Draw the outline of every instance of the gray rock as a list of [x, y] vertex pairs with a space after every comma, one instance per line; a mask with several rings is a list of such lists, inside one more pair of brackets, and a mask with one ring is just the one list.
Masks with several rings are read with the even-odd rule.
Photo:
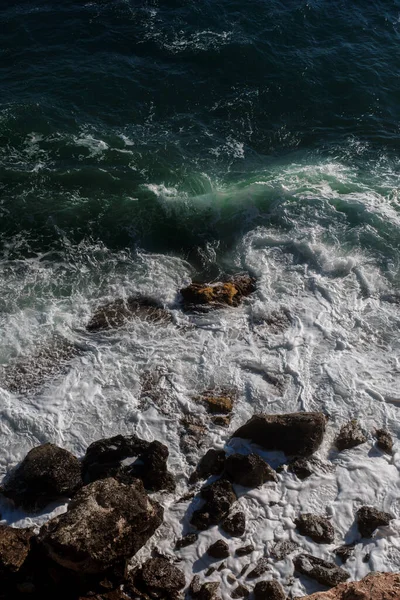
[[226, 473], [230, 480], [237, 484], [248, 487], [257, 487], [269, 481], [277, 482], [278, 478], [276, 473], [261, 457], [256, 454], [243, 455], [241, 454], [232, 454], [226, 460], [225, 467]]
[[339, 451], [352, 448], [364, 443], [368, 440], [363, 433], [358, 422], [354, 419], [343, 425], [336, 439], [335, 444]]
[[298, 544], [296, 542], [289, 540], [279, 540], [274, 546], [271, 551], [271, 556], [278, 561], [282, 560], [298, 548]]
[[282, 587], [279, 582], [275, 580], [269, 581], [263, 581], [259, 582], [255, 585], [254, 592], [254, 600], [286, 600], [286, 595], [284, 592]]
[[394, 517], [392, 514], [381, 511], [373, 507], [367, 506], [363, 506], [357, 511], [356, 516], [359, 530], [363, 538], [371, 537], [376, 529], [381, 526], [387, 526]]
[[314, 542], [325, 544], [333, 543], [335, 535], [334, 529], [330, 521], [326, 517], [310, 514], [312, 513], [303, 513], [295, 521], [296, 527], [301, 535], [309, 536]]
[[311, 578], [328, 587], [333, 587], [345, 581], [350, 577], [349, 573], [342, 568], [337, 566], [335, 563], [326, 561], [308, 554], [302, 554], [295, 557], [293, 561], [296, 571]]

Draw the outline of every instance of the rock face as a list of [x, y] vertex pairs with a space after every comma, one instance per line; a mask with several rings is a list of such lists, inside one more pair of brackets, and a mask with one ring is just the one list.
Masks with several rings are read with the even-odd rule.
[[387, 526], [394, 517], [394, 516], [389, 513], [384, 512], [372, 507], [367, 506], [363, 506], [357, 511], [356, 516], [359, 530], [362, 536], [367, 538], [372, 536], [373, 532], [380, 526]]
[[392, 454], [393, 450], [393, 440], [390, 434], [387, 430], [383, 429], [378, 429], [375, 433], [378, 448], [379, 448], [388, 454]]
[[59, 564], [69, 569], [83, 573], [101, 573], [117, 562], [131, 557], [145, 544], [162, 522], [163, 510], [157, 503], [149, 499], [140, 480], [136, 480], [129, 486], [111, 478], [94, 482], [81, 489], [70, 503], [67, 512], [49, 521], [42, 527], [39, 539], [52, 559]]
[[[167, 463], [169, 452], [166, 446], [157, 441], [149, 442], [142, 440], [135, 435], [129, 436], [118, 435], [114, 437], [96, 441], [89, 446], [83, 459], [82, 466], [83, 475], [85, 482], [91, 482], [104, 478], [113, 477], [125, 483], [129, 483], [138, 478], [142, 480], [146, 489], [150, 491], [158, 491], [163, 490], [172, 491], [176, 488], [173, 476], [168, 472]], [[128, 460], [130, 464], [122, 464]]]
[[143, 296], [132, 296], [125, 299], [118, 299], [100, 307], [94, 313], [86, 327], [88, 331], [93, 332], [113, 328], [121, 327], [128, 321], [136, 317], [145, 320], [156, 322], [162, 322], [166, 323], [172, 320], [170, 313], [162, 307], [162, 306], [157, 300]]
[[309, 456], [318, 449], [323, 439], [326, 423], [326, 417], [321, 413], [308, 413], [299, 413], [272, 415], [260, 414], [254, 416], [234, 433], [233, 437], [238, 437], [248, 439], [257, 444], [269, 450], [280, 450], [289, 455]]
[[281, 585], [275, 579], [270, 581], [262, 581], [257, 583], [254, 589], [254, 600], [285, 600], [286, 596]]
[[343, 569], [332, 562], [325, 561], [319, 558], [306, 554], [302, 554], [295, 557], [293, 561], [296, 571], [311, 578], [328, 587], [332, 587], [347, 580], [349, 578], [349, 574]]
[[352, 448], [362, 444], [366, 442], [367, 440], [361, 429], [359, 424], [355, 419], [343, 425], [336, 439], [335, 444], [339, 451]]
[[302, 600], [397, 600], [400, 596], [400, 574], [396, 573], [371, 573], [360, 581], [339, 584], [338, 586], [326, 592], [318, 592], [309, 596], [302, 597]]
[[244, 455], [240, 454], [233, 454], [227, 458], [225, 465], [226, 474], [234, 483], [249, 487], [257, 487], [268, 481], [278, 482], [278, 478], [276, 472], [259, 456], [255, 454]]
[[228, 512], [231, 506], [237, 499], [231, 483], [226, 479], [221, 478], [209, 485], [202, 488], [200, 492], [202, 498], [206, 501], [204, 506], [200, 509], [194, 512], [192, 516], [191, 523], [198, 529], [202, 530], [206, 529], [212, 525], [218, 524], [225, 516]]
[[31, 541], [34, 536], [33, 529], [19, 529], [0, 524], [0, 574], [6, 574], [18, 572], [24, 563], [30, 551], [31, 545]]
[[303, 513], [295, 521], [296, 527], [301, 535], [309, 536], [315, 542], [323, 544], [328, 544], [334, 541], [335, 534], [334, 529], [330, 521], [326, 517], [310, 514], [312, 513]]
[[32, 449], [18, 466], [6, 479], [1, 488], [1, 493], [12, 500], [17, 505], [29, 511], [36, 511], [42, 509], [51, 502], [60, 498], [72, 496], [82, 485], [81, 470], [81, 465], [77, 458], [69, 452], [49, 443]]
[[241, 303], [242, 299], [255, 291], [255, 280], [246, 274], [241, 274], [230, 278], [227, 282], [207, 283], [203, 284], [199, 283], [192, 283], [187, 287], [180, 290], [184, 309], [187, 310], [206, 310], [220, 308], [226, 306], [236, 307]]
[[223, 539], [218, 540], [209, 547], [206, 553], [213, 558], [218, 559], [223, 559], [229, 557], [230, 554], [228, 545]]
[[130, 578], [130, 583], [126, 586], [135, 598], [136, 593], [141, 598], [149, 598], [157, 600], [176, 600], [181, 597], [180, 591], [185, 585], [185, 580], [183, 572], [163, 557], [158, 557], [147, 560], [141, 568], [134, 571]]
[[220, 525], [222, 530], [230, 535], [234, 537], [240, 537], [245, 534], [246, 526], [246, 522], [244, 513], [240, 511], [228, 516], [222, 521]]

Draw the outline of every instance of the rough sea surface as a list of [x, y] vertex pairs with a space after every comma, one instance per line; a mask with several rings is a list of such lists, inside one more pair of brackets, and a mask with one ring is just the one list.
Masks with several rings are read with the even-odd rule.
[[[176, 501], [188, 491], [187, 478], [196, 460], [210, 447], [224, 447], [233, 431], [256, 411], [279, 412], [321, 410], [330, 416], [326, 438], [318, 456], [329, 466], [302, 482], [284, 472], [278, 484], [268, 484], [241, 497], [239, 504], [247, 516], [246, 543], [255, 543], [254, 561], [279, 539], [293, 539], [315, 555], [332, 559], [332, 548], [357, 539], [353, 513], [365, 503], [393, 513], [397, 518], [367, 543], [359, 545], [346, 567], [354, 580], [373, 570], [400, 571], [400, 366], [399, 343], [400, 311], [400, 147], [400, 0], [328, 0], [75, 0], [2, 0], [0, 7], [0, 470], [3, 475], [34, 446], [49, 440], [80, 455], [93, 440], [120, 433], [161, 440], [170, 447], [170, 467], [179, 482], [176, 495], [161, 495], [167, 519], [155, 542], [167, 555], [188, 525], [188, 515], [198, 505]], [[257, 278], [257, 291], [241, 306], [194, 317], [181, 312], [177, 291], [195, 278], [213, 279], [244, 270]], [[173, 322], [164, 325], [138, 320], [110, 332], [88, 333], [84, 327], [99, 304], [140, 292], [157, 298], [172, 312]], [[203, 407], [195, 399], [205, 389], [235, 388], [237, 399], [229, 429], [208, 422]], [[297, 534], [293, 520], [302, 511], [331, 516], [336, 532], [335, 545], [317, 545]], [[330, 446], [341, 425], [356, 417], [368, 435], [368, 443], [338, 455]], [[290, 558], [272, 563], [268, 577], [277, 577], [294, 597], [322, 588], [295, 576]], [[199, 544], [181, 551], [188, 580], [208, 564], [203, 552], [219, 534], [215, 528], [201, 534]], [[203, 445], [194, 445], [192, 456], [180, 450], [183, 415], [197, 415], [207, 422]], [[386, 426], [396, 440], [392, 457], [375, 449], [372, 432]], [[221, 574], [223, 600], [230, 598], [229, 568], [238, 576], [247, 559], [231, 557]], [[15, 525], [46, 520], [49, 511], [33, 518], [4, 506], [3, 518]], [[231, 539], [231, 550], [245, 542]]]

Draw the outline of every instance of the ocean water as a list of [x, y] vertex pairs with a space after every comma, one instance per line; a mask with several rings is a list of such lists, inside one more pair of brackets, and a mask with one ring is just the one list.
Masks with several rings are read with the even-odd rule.
[[[279, 412], [320, 409], [330, 416], [325, 442], [318, 455], [328, 466], [302, 483], [285, 472], [278, 482], [242, 495], [238, 503], [248, 517], [246, 541], [255, 545], [254, 561], [278, 539], [293, 539], [315, 555], [332, 559], [332, 548], [357, 539], [353, 513], [364, 503], [393, 512], [396, 519], [366, 544], [360, 543], [346, 567], [354, 580], [373, 570], [400, 570], [400, 485], [399, 464], [400, 366], [399, 355], [400, 289], [399, 137], [400, 1], [286, 0], [96, 0], [3, 0], [0, 5], [0, 471], [3, 475], [34, 446], [49, 440], [82, 455], [91, 441], [122, 432], [163, 441], [170, 448], [170, 467], [179, 483], [176, 494], [159, 496], [166, 510], [165, 523], [153, 542], [170, 555], [196, 504], [176, 501], [188, 491], [187, 477], [197, 459], [210, 447], [224, 447], [235, 429], [256, 411]], [[243, 270], [257, 277], [257, 290], [241, 307], [197, 316], [182, 313], [177, 291], [195, 278], [214, 279]], [[173, 315], [173, 323], [162, 326], [137, 320], [120, 329], [90, 335], [84, 327], [99, 304], [137, 292], [157, 297]], [[191, 458], [180, 450], [181, 419], [187, 412], [205, 418], [204, 410], [194, 399], [204, 388], [236, 388], [238, 396], [229, 429], [209, 424], [202, 443]], [[338, 536], [335, 545], [319, 546], [297, 535], [292, 518], [304, 511], [330, 515]], [[357, 418], [370, 437], [365, 445], [337, 455], [330, 445], [342, 424], [350, 418]], [[181, 551], [187, 581], [208, 564], [203, 552], [219, 534], [215, 528], [201, 534], [199, 544]], [[268, 577], [277, 577], [293, 597], [321, 588], [293, 575], [291, 558], [272, 564]], [[373, 448], [373, 430], [384, 425], [396, 439], [392, 458]], [[26, 515], [5, 505], [1, 514], [11, 525], [41, 524], [50, 514]], [[247, 559], [229, 558], [227, 570], [210, 579], [222, 579], [222, 600], [230, 599], [229, 569], [238, 576]], [[246, 451], [245, 443], [226, 446]], [[270, 324], [278, 314], [282, 327]], [[9, 380], [18, 371], [18, 387]], [[232, 550], [244, 542], [231, 539]]]

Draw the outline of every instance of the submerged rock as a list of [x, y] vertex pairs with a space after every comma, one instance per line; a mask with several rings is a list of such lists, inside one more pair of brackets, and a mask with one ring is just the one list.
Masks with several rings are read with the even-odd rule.
[[211, 414], [229, 414], [232, 410], [234, 401], [232, 395], [223, 392], [221, 393], [210, 391], [206, 391], [197, 399], [204, 403], [207, 407], [207, 411]]
[[70, 497], [82, 486], [81, 465], [78, 459], [68, 451], [53, 444], [48, 443], [32, 449], [18, 466], [6, 478], [1, 487], [1, 493], [15, 503], [28, 511], [39, 511], [53, 501], [65, 497]]
[[275, 415], [259, 414], [255, 415], [244, 425], [235, 432], [232, 436], [248, 439], [257, 444], [269, 450], [280, 450], [284, 452], [288, 455], [294, 455], [309, 456], [317, 450], [322, 442], [326, 424], [326, 419], [323, 413], [308, 413], [279, 414]]
[[237, 498], [231, 483], [226, 479], [222, 478], [209, 485], [202, 488], [200, 492], [201, 497], [206, 501], [203, 507], [192, 514], [191, 524], [198, 529], [202, 530], [206, 529], [212, 525], [218, 524], [227, 514], [230, 508]]
[[199, 447], [203, 446], [203, 442], [206, 431], [206, 427], [201, 417], [194, 415], [185, 415], [181, 420], [182, 428], [180, 432], [180, 440], [179, 444], [181, 450], [189, 464], [196, 464]]
[[350, 577], [349, 573], [334, 563], [326, 561], [308, 554], [302, 554], [295, 557], [293, 561], [296, 571], [313, 579], [324, 585], [331, 587], [345, 581]]
[[185, 587], [185, 578], [183, 573], [165, 557], [158, 557], [147, 560], [141, 568], [135, 570], [130, 576], [129, 583], [126, 587], [134, 598], [136, 593], [140, 598], [149, 598], [157, 600], [177, 600], [182, 597], [180, 591]]
[[226, 517], [220, 524], [221, 529], [225, 532], [234, 537], [239, 537], [243, 536], [246, 530], [246, 523], [245, 514], [241, 511], [232, 514]]
[[213, 558], [218, 559], [223, 559], [229, 557], [230, 554], [228, 545], [223, 539], [218, 540], [209, 547], [206, 553]]
[[255, 291], [255, 279], [245, 274], [241, 274], [233, 277], [225, 282], [207, 283], [193, 283], [186, 287], [180, 290], [184, 309], [187, 310], [206, 310], [220, 308], [226, 306], [236, 307], [241, 303], [242, 299]]
[[57, 563], [68, 569], [85, 573], [101, 573], [114, 564], [131, 557], [145, 544], [162, 522], [163, 510], [159, 504], [151, 500], [147, 495], [140, 480], [136, 480], [129, 486], [121, 483], [111, 477], [91, 483], [80, 490], [68, 506], [67, 512], [50, 520], [42, 527], [39, 538], [51, 558]]
[[93, 332], [113, 328], [117, 328], [123, 326], [126, 322], [135, 318], [139, 318], [143, 320], [161, 323], [167, 323], [172, 321], [171, 315], [167, 310], [162, 307], [161, 303], [152, 298], [136, 295], [138, 296], [131, 296], [126, 299], [117, 299], [104, 305], [99, 307], [94, 313], [86, 327], [88, 331]]
[[371, 537], [376, 529], [381, 526], [386, 526], [395, 518], [392, 514], [381, 511], [373, 507], [367, 506], [363, 506], [357, 511], [356, 516], [358, 528], [363, 538]]
[[244, 455], [240, 454], [233, 454], [226, 459], [225, 468], [227, 476], [235, 483], [248, 487], [257, 487], [269, 481], [277, 482], [278, 478], [276, 472], [259, 456], [255, 454]]
[[302, 600], [397, 600], [400, 596], [400, 573], [380, 573], [376, 572], [368, 574], [365, 578], [360, 581], [339, 584], [334, 588], [326, 592], [319, 592], [302, 598]]
[[259, 582], [255, 585], [254, 592], [254, 600], [286, 600], [286, 595], [284, 592], [282, 587], [279, 582], [275, 580], [269, 581], [263, 581]]
[[33, 530], [29, 528], [16, 528], [4, 525], [0, 525], [0, 574], [6, 575], [11, 573], [15, 573], [19, 571], [27, 558], [31, 548], [31, 542], [34, 535]]
[[167, 447], [158, 441], [149, 442], [142, 440], [135, 435], [129, 436], [118, 435], [111, 438], [102, 439], [91, 444], [88, 448], [82, 462], [83, 475], [85, 482], [91, 482], [109, 477], [113, 477], [125, 483], [129, 483], [138, 478], [142, 480], [146, 489], [150, 491], [158, 491], [162, 490], [173, 491], [175, 487], [175, 481], [167, 466], [167, 461], [169, 453]]
[[343, 425], [336, 439], [335, 444], [339, 451], [352, 448], [362, 444], [366, 442], [367, 440], [366, 436], [364, 435], [358, 422], [355, 419]]
[[334, 529], [329, 519], [325, 517], [311, 514], [312, 513], [303, 513], [295, 521], [296, 527], [301, 535], [308, 536], [315, 542], [323, 544], [328, 544], [334, 541], [335, 534]]
[[387, 430], [383, 429], [377, 429], [375, 435], [377, 440], [376, 444], [378, 448], [379, 448], [386, 453], [391, 455], [393, 451], [393, 440], [390, 434]]

